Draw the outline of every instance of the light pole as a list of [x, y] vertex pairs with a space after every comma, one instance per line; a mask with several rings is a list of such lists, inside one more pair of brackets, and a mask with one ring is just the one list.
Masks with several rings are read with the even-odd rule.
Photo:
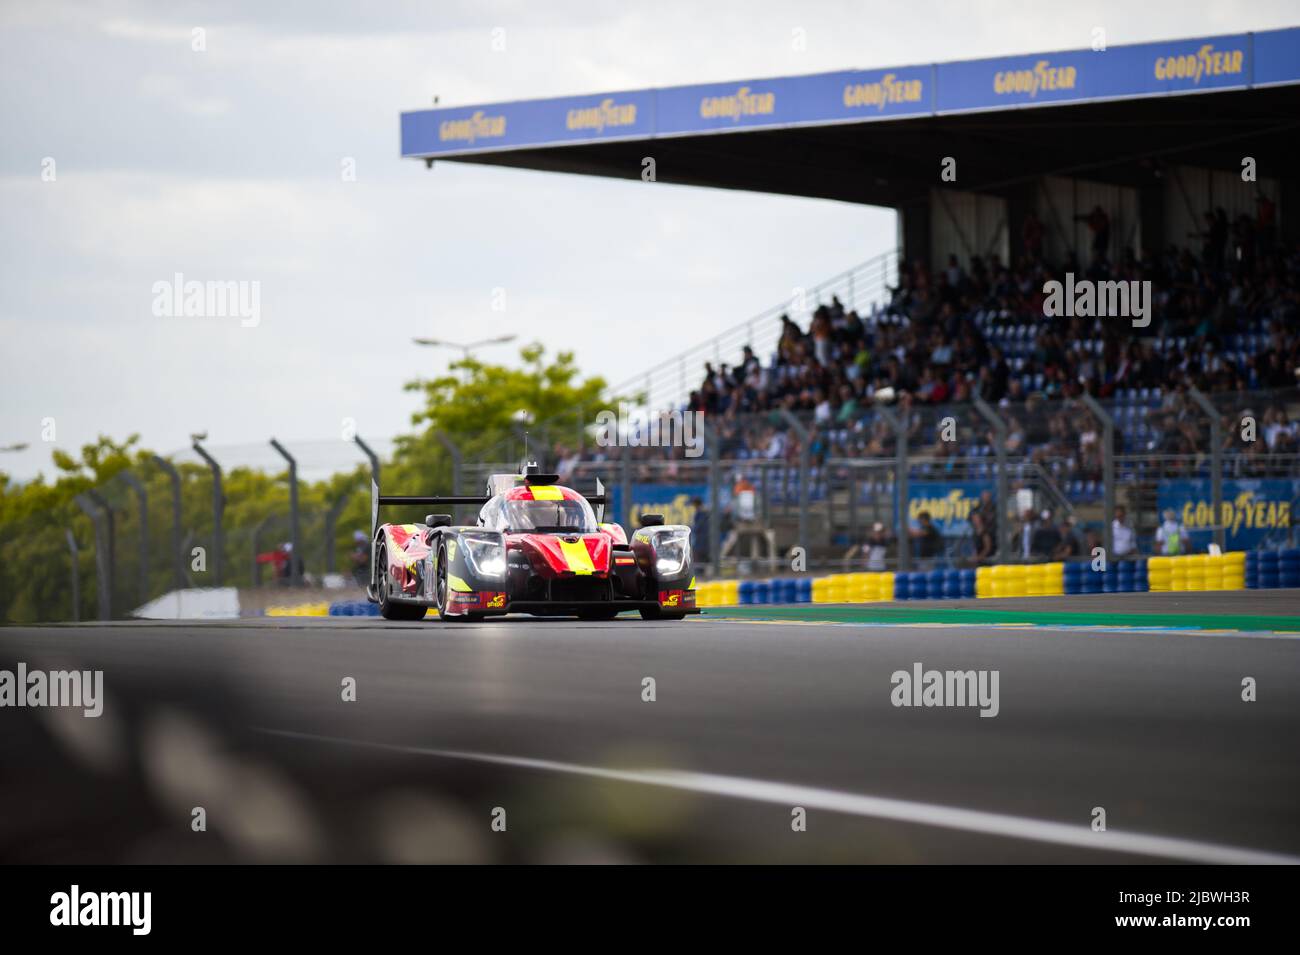
[[520, 335], [498, 335], [498, 338], [486, 338], [478, 342], [472, 342], [468, 344], [462, 344], [458, 342], [447, 342], [440, 338], [411, 338], [412, 342], [435, 348], [459, 348], [463, 361], [469, 361], [474, 348], [481, 348], [490, 344], [509, 344]]

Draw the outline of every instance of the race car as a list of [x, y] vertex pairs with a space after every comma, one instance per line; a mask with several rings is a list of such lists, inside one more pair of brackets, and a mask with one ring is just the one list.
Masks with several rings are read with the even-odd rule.
[[[602, 522], [606, 496], [598, 479], [595, 495], [586, 496], [557, 484], [557, 475], [540, 473], [535, 465], [526, 465], [520, 474], [493, 474], [484, 497], [416, 497], [383, 495], [372, 480], [371, 576], [368, 597], [388, 620], [419, 620], [433, 607], [442, 620], [473, 620], [519, 612], [542, 616], [576, 616], [582, 619], [610, 620], [623, 611], [637, 610], [645, 620], [681, 620], [696, 609], [689, 526], [664, 524], [662, 516], [646, 514], [629, 540], [620, 524]], [[451, 513], [428, 513], [424, 525], [379, 523], [379, 510], [392, 505], [479, 506], [477, 524], [454, 527]]]

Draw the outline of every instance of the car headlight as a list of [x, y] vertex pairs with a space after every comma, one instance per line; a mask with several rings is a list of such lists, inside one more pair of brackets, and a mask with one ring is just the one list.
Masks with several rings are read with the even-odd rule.
[[485, 578], [501, 578], [505, 576], [506, 570], [505, 550], [501, 539], [497, 537], [484, 537], [464, 535], [461, 539], [471, 568], [476, 575]]
[[687, 565], [690, 559], [689, 530], [682, 529], [662, 532], [651, 536], [651, 543], [655, 561], [656, 572], [661, 576], [671, 577], [681, 573]]

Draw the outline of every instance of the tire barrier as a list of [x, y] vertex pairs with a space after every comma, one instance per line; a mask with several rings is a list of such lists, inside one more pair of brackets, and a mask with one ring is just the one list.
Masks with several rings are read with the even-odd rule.
[[380, 616], [378, 605], [365, 600], [349, 600], [345, 601], [337, 601], [329, 605], [328, 616], [359, 616], [376, 617]]
[[1253, 551], [1246, 554], [1243, 575], [1246, 589], [1267, 589], [1300, 587], [1300, 549], [1291, 548], [1279, 551]]
[[986, 566], [975, 569], [932, 570], [903, 573], [875, 572], [741, 581], [729, 580], [699, 582], [696, 593], [698, 607], [804, 603], [856, 603], [911, 600], [1042, 596], [1115, 593], [1215, 591], [1300, 586], [1300, 548], [1277, 551], [1232, 552], [1220, 555], [1200, 554], [1109, 561], [1104, 570], [1094, 569], [1091, 560]]

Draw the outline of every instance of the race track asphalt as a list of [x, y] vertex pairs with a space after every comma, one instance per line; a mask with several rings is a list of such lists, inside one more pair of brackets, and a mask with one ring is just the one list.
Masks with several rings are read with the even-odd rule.
[[[623, 618], [605, 624], [524, 618], [456, 625], [341, 618], [50, 626], [0, 629], [0, 669], [103, 669], [105, 713], [95, 720], [68, 709], [0, 708], [0, 860], [11, 862], [224, 861], [1039, 862], [1296, 861], [1300, 852], [1300, 640], [1286, 635], [1034, 627], [824, 624], [703, 617], [672, 624]], [[894, 707], [890, 674], [922, 668], [998, 671], [999, 713], [988, 719], [971, 707]], [[1241, 700], [1245, 677], [1257, 680], [1257, 701]], [[806, 831], [792, 830], [795, 806], [806, 810]], [[195, 807], [204, 809], [207, 831], [192, 831]], [[1091, 828], [1097, 807], [1105, 809], [1107, 832]], [[348, 678], [355, 681], [356, 701], [341, 699]], [[643, 700], [645, 678], [654, 678], [655, 700]], [[1293, 600], [1258, 612], [1293, 613]]]

